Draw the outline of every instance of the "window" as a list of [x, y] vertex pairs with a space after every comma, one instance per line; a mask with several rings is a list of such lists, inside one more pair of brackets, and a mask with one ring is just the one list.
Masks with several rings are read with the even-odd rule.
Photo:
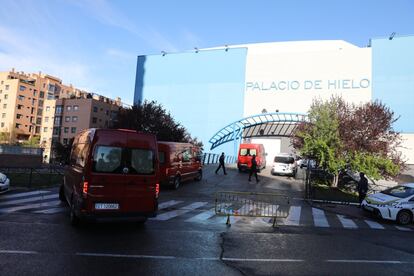
[[63, 109], [63, 106], [61, 105], [57, 105], [55, 110], [55, 114], [61, 114]]
[[100, 111], [103, 111], [103, 108], [100, 108]]
[[93, 171], [97, 172], [116, 173], [121, 173], [122, 171], [121, 165], [122, 155], [122, 148], [118, 147], [98, 146], [95, 151], [93, 159]]
[[105, 110], [107, 111], [105, 112], [108, 117], [109, 114], [109, 110]]
[[71, 111], [72, 110], [72, 106], [68, 106], [66, 107], [67, 111]]
[[97, 122], [97, 118], [95, 117], [92, 118], [92, 123], [96, 124]]
[[68, 133], [69, 131], [69, 127], [64, 127], [64, 133]]
[[43, 130], [43, 132], [47, 132], [48, 128], [46, 127], [44, 127]]
[[79, 107], [78, 105], [74, 105], [73, 108], [74, 111], [76, 111], [80, 108]]
[[191, 150], [189, 149], [185, 149], [182, 153], [182, 161], [185, 162], [189, 162], [191, 157]]
[[71, 127], [71, 133], [76, 133], [76, 127]]
[[19, 129], [21, 125], [22, 124], [16, 123], [15, 126], [15, 128]]
[[37, 115], [40, 116], [42, 116], [43, 110], [42, 109], [38, 109], [37, 111]]
[[21, 114], [16, 114], [16, 118], [19, 119], [23, 117], [23, 115]]
[[68, 139], [66, 138], [63, 139], [63, 144], [66, 145], [68, 144]]
[[72, 122], [77, 122], [78, 121], [78, 117], [76, 116], [72, 116]]
[[46, 106], [46, 111], [50, 111], [50, 106]]
[[57, 115], [54, 119], [54, 125], [59, 126], [61, 125], [62, 117], [58, 116]]
[[256, 149], [240, 149], [240, 156], [249, 156], [247, 155], [253, 156], [251, 155], [256, 155]]
[[18, 99], [21, 101], [25, 99], [26, 98], [22, 95], [18, 95]]
[[4, 97], [4, 99], [8, 99], [8, 94], [5, 94]]
[[25, 91], [26, 89], [26, 87], [22, 85], [20, 85], [19, 90], [21, 91]]
[[276, 163], [293, 164], [295, 160], [294, 159], [293, 157], [287, 156], [277, 156], [274, 158], [274, 162]]
[[49, 119], [49, 117], [45, 117], [45, 118], [44, 122], [47, 123], [48, 123]]
[[89, 149], [89, 144], [85, 143], [77, 143], [72, 146], [72, 151], [70, 161], [71, 164], [81, 166], [79, 167], [84, 167], [86, 162], [87, 156]]
[[131, 168], [130, 173], [137, 174], [153, 174], [154, 172], [154, 155], [153, 151], [145, 149], [132, 149], [131, 152]]
[[60, 135], [60, 127], [54, 127], [53, 130], [53, 135]]
[[414, 188], [412, 188], [405, 186], [395, 186], [397, 187], [390, 188], [381, 192], [382, 193], [388, 195], [389, 195], [400, 198], [405, 198], [414, 195]]
[[5, 123], [3, 122], [1, 122], [1, 127], [4, 127]]
[[44, 91], [40, 91], [39, 96], [40, 98], [44, 98]]
[[37, 95], [37, 91], [35, 89], [33, 92], [33, 96], [36, 96]]
[[159, 158], [159, 162], [160, 164], [164, 164], [165, 162], [165, 152], [158, 152]]
[[98, 112], [98, 107], [94, 106], [96, 107], [93, 107], [93, 112], [96, 112], [94, 113]]
[[22, 109], [23, 107], [23, 105], [18, 104], [17, 107], [17, 109]]
[[66, 116], [65, 118], [65, 122], [70, 122], [70, 116]]
[[7, 108], [7, 104], [3, 104], [3, 108], [6, 109]]
[[44, 104], [43, 100], [39, 100], [38, 102], [38, 106], [41, 107], [43, 107], [43, 102]]
[[36, 120], [36, 124], [40, 125], [41, 123], [41, 117], [37, 117]]
[[2, 113], [2, 118], [6, 118], [6, 113]]
[[32, 99], [32, 105], [35, 105], [36, 103], [36, 99]]
[[40, 134], [41, 128], [40, 126], [36, 126], [35, 128], [35, 132], [36, 134]]
[[9, 87], [9, 85], [5, 85], [5, 90], [9, 90], [10, 85]]

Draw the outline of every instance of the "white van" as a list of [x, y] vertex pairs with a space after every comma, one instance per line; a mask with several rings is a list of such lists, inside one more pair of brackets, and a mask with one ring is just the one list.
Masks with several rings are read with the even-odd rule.
[[288, 175], [295, 176], [297, 171], [297, 166], [295, 158], [296, 157], [292, 154], [282, 153], [275, 155], [274, 161], [272, 167], [271, 174], [274, 175], [278, 174], [281, 175]]

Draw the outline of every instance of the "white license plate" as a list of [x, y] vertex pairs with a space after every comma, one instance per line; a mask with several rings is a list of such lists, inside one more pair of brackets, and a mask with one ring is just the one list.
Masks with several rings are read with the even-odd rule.
[[119, 208], [119, 204], [117, 203], [95, 203], [95, 209], [100, 210], [118, 210]]

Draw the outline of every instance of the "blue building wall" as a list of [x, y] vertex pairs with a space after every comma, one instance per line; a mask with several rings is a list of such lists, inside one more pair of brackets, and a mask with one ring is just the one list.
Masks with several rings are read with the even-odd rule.
[[[208, 141], [216, 132], [226, 125], [243, 117], [245, 72], [247, 48], [233, 48], [226, 50], [206, 50], [195, 52], [178, 53], [174, 54], [141, 56], [138, 57], [134, 104], [144, 100], [154, 100], [163, 105], [166, 110], [170, 111], [175, 119], [188, 129], [191, 135], [201, 139], [204, 145], [204, 149], [208, 151], [211, 145]], [[213, 152], [225, 151], [227, 155], [233, 155], [233, 143], [227, 143]]]
[[407, 36], [403, 37], [394, 37], [391, 41], [387, 38], [377, 39], [372, 39], [372, 77], [373, 99], [379, 99], [393, 110], [397, 116], [401, 116], [394, 126], [395, 130], [404, 133], [414, 133], [414, 125], [413, 121], [414, 115], [414, 36]]

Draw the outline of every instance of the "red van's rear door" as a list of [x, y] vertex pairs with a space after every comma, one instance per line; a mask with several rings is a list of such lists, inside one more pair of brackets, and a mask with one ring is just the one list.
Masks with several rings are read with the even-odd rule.
[[157, 149], [155, 138], [146, 135], [142, 137], [132, 134], [128, 134], [129, 171], [125, 176], [125, 185], [123, 205], [123, 210], [127, 212], [141, 212], [148, 213], [156, 211], [155, 187], [158, 182], [158, 170], [156, 161]]

